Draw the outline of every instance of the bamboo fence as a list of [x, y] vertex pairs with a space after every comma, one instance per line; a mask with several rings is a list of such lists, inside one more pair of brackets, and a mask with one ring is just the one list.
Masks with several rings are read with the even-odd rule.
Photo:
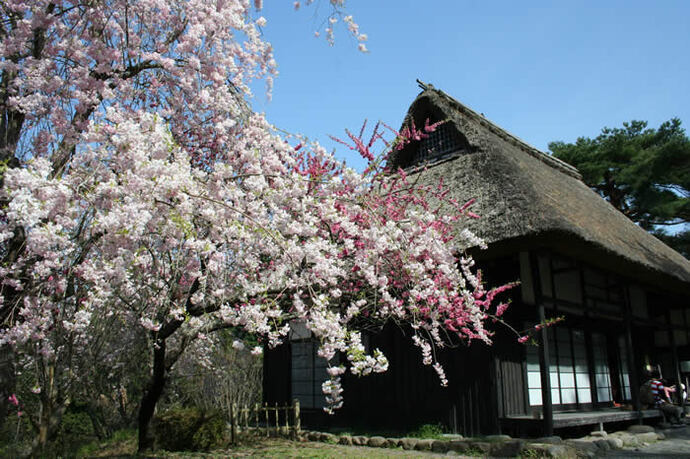
[[252, 406], [246, 405], [239, 406], [235, 403], [231, 404], [230, 411], [231, 440], [234, 444], [240, 435], [263, 435], [267, 437], [276, 436], [295, 437], [301, 432], [300, 407], [299, 400], [295, 399], [291, 404], [279, 406], [278, 404], [270, 405], [266, 403], [262, 405], [258, 403]]

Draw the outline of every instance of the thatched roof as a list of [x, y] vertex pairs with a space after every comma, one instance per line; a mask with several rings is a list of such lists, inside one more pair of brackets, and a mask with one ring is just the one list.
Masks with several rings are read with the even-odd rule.
[[575, 168], [534, 148], [441, 91], [420, 83], [424, 89], [410, 106], [405, 123], [413, 119], [418, 127], [428, 118], [432, 122], [447, 119], [460, 150], [428, 162], [426, 171], [411, 162], [420, 145], [412, 143], [389, 159], [392, 164], [406, 168], [410, 174], [423, 174], [421, 180], [434, 184], [441, 176], [456, 199], [463, 202], [475, 197], [477, 202], [472, 209], [483, 218], [469, 222], [469, 228], [487, 242], [490, 250], [543, 247], [557, 247], [559, 251], [647, 282], [665, 282], [673, 284], [673, 289], [690, 290], [690, 262], [682, 256], [635, 224], [584, 184]]

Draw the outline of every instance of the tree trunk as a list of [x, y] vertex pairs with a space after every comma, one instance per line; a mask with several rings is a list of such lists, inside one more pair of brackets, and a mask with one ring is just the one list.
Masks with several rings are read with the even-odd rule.
[[54, 404], [50, 400], [44, 403], [42, 400], [41, 414], [39, 419], [38, 434], [33, 440], [32, 447], [31, 457], [43, 457], [46, 452], [46, 445], [51, 441], [55, 439], [60, 428], [62, 418], [66, 409], [66, 404], [62, 402]]
[[15, 379], [14, 354], [9, 344], [5, 344], [0, 347], [0, 429], [2, 428], [9, 412], [10, 405], [9, 398], [14, 392], [15, 384]]
[[165, 340], [158, 339], [155, 343], [154, 347], [153, 370], [152, 375], [141, 402], [138, 419], [138, 451], [142, 452], [153, 449], [153, 438], [150, 430], [156, 404], [162, 394], [167, 378], [165, 362]]

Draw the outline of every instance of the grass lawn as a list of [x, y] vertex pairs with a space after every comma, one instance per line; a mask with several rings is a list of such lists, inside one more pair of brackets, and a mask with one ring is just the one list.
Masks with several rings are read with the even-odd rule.
[[[230, 448], [204, 453], [194, 452], [182, 453], [158, 452], [145, 456], [150, 457], [178, 458], [187, 457], [203, 457], [272, 458], [335, 458], [350, 457], [355, 458], [420, 457], [442, 457], [443, 455], [417, 451], [406, 451], [401, 449], [373, 448], [332, 444], [316, 442], [297, 442], [284, 439], [270, 438], [272, 439], [258, 439], [247, 441]], [[94, 444], [82, 450], [80, 457], [135, 457], [136, 445], [134, 438], [96, 445]]]

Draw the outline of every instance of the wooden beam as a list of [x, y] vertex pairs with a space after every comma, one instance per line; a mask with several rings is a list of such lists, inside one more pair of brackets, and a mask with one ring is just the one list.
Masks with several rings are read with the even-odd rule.
[[[550, 373], [550, 362], [548, 336], [546, 327], [542, 327], [538, 333], [539, 349], [540, 372], [542, 399], [543, 429], [543, 435], [548, 436], [553, 435], [553, 408], [551, 392]], [[538, 312], [537, 319], [542, 324], [545, 320], [545, 309], [543, 299], [543, 287], [541, 284], [541, 276], [538, 259], [535, 257], [534, 253], [530, 253], [530, 265], [532, 266], [533, 278], [533, 283]], [[552, 289], [552, 294], [555, 298], [555, 293]], [[553, 288], [553, 284], [549, 287]]]

